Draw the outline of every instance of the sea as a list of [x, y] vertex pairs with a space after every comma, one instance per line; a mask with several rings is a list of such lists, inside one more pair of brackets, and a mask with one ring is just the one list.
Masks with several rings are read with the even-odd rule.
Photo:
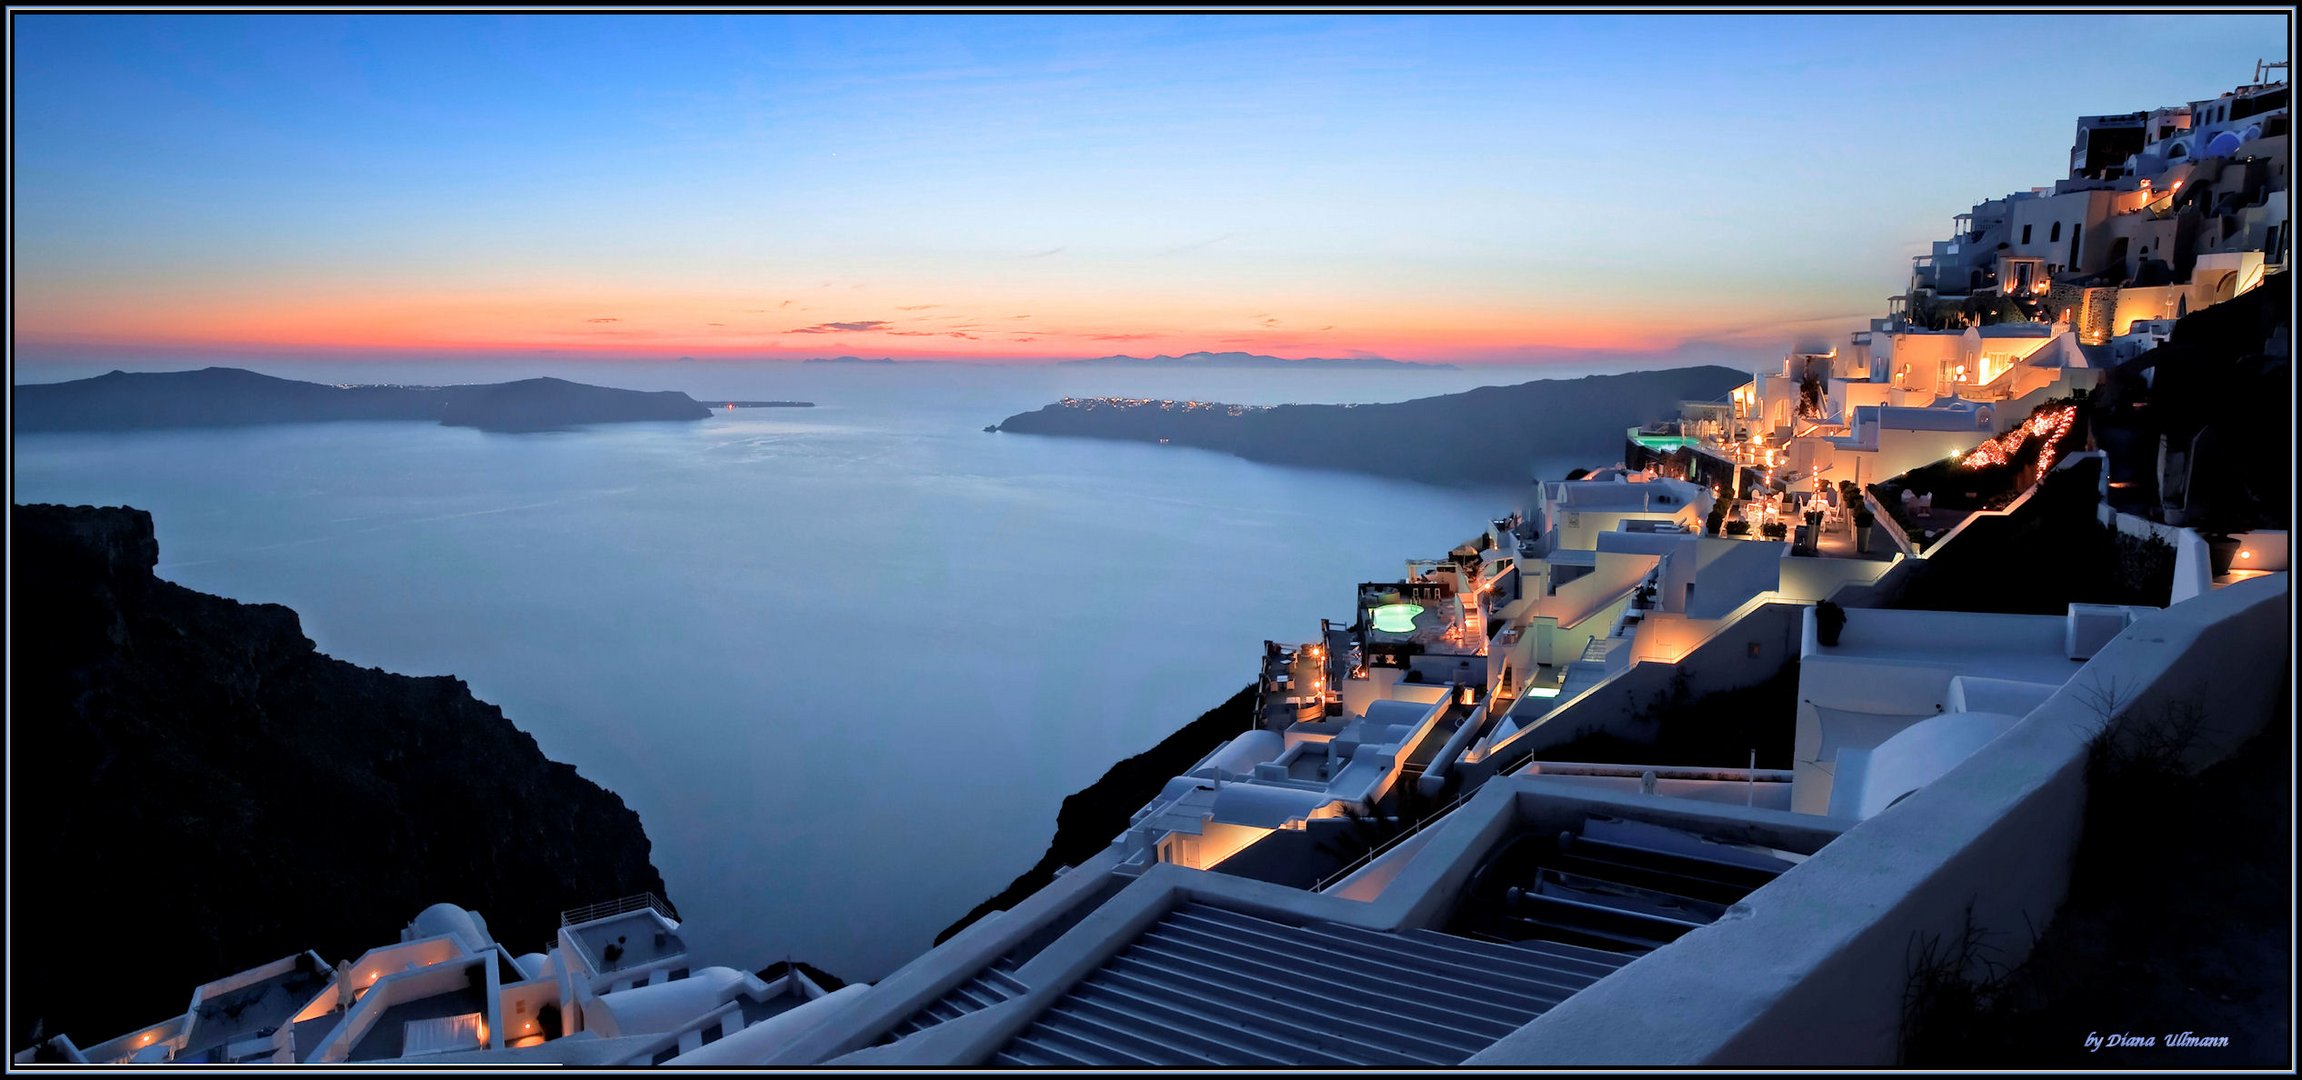
[[[698, 962], [754, 969], [791, 957], [853, 980], [877, 980], [929, 948], [934, 935], [1034, 863], [1050, 841], [1061, 801], [1254, 680], [1263, 640], [1309, 640], [1323, 617], [1350, 619], [1356, 582], [1396, 578], [1409, 558], [1437, 557], [1524, 502], [1525, 489], [1448, 489], [1329, 471], [1271, 466], [1186, 447], [983, 432], [984, 426], [1068, 395], [1194, 398], [1247, 404], [1390, 401], [1588, 371], [1568, 369], [1115, 371], [1084, 367], [680, 362], [292, 363], [238, 365], [310, 381], [445, 384], [555, 375], [600, 385], [685, 391], [703, 401], [798, 399], [814, 409], [716, 408], [708, 419], [505, 435], [412, 422], [355, 422], [207, 430], [13, 435], [13, 501], [135, 506], [153, 513], [163, 579], [235, 600], [289, 605], [325, 654], [401, 674], [459, 676], [560, 761], [621, 796], [640, 816]], [[96, 368], [18, 369], [19, 383], [83, 377]], [[1529, 475], [1555, 476], [1595, 461], [1528, 462]]]

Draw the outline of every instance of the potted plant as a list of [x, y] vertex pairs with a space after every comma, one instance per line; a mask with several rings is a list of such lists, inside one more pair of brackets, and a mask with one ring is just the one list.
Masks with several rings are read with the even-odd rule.
[[2242, 545], [2237, 539], [2222, 531], [2206, 531], [2203, 537], [2208, 545], [2210, 572], [2216, 578], [2229, 574], [2237, 560], [2236, 556]]
[[1865, 552], [1869, 550], [1871, 533], [1875, 523], [1875, 516], [1866, 505], [1856, 505], [1851, 516], [1855, 528], [1857, 552]]
[[1836, 647], [1847, 618], [1845, 610], [1833, 601], [1824, 600], [1815, 607], [1815, 618], [1818, 644], [1828, 647]]
[[1761, 527], [1762, 534], [1766, 539], [1779, 541], [1786, 538], [1788, 531], [1787, 525], [1780, 521], [1770, 521], [1764, 523]]
[[1741, 537], [1749, 535], [1750, 527], [1748, 520], [1739, 516], [1726, 522], [1725, 532], [1728, 536]]

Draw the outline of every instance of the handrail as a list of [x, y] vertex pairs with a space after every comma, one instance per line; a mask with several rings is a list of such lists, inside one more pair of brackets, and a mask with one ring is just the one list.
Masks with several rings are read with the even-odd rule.
[[[1556, 700], [1540, 717], [1489, 748], [1483, 757], [1493, 758], [1505, 751], [1514, 742], [1527, 736], [1555, 718], [1565, 715], [1582, 702], [1636, 669], [1640, 664], [1634, 663], [1623, 668], [1608, 672], [1599, 680], [1570, 697]], [[1785, 598], [1777, 589], [1758, 592], [1718, 619], [1711, 629], [1682, 653], [1682, 659], [1702, 650], [1762, 607], [1777, 603], [1808, 605], [1808, 601]], [[1496, 770], [1495, 776], [1512, 775], [1533, 759], [1522, 758]]]
[[651, 892], [644, 892], [615, 900], [596, 903], [562, 911], [561, 926], [568, 927], [641, 910], [652, 910], [675, 923], [681, 920], [669, 901]]
[[1907, 532], [1893, 515], [1889, 514], [1870, 489], [1866, 487], [1863, 492], [1864, 502], [1874, 517], [1874, 524], [1886, 526], [1889, 537], [1905, 555], [1915, 558], [1925, 558], [1923, 554], [1912, 541]]
[[1316, 893], [1322, 892], [1417, 834], [1429, 825], [1443, 820], [1475, 793], [1475, 788], [1426, 814], [1400, 834], [1375, 846], [1343, 866], [1316, 881], [1309, 891]]

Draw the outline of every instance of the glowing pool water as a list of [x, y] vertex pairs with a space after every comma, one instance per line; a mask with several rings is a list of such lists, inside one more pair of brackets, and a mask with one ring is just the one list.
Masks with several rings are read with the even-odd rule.
[[1385, 632], [1398, 633], [1412, 633], [1415, 628], [1415, 619], [1424, 609], [1419, 605], [1404, 603], [1382, 605], [1371, 611], [1374, 629]]

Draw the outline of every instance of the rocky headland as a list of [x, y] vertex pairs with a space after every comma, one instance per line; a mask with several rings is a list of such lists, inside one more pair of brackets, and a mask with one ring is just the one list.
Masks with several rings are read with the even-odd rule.
[[1389, 370], [1406, 369], [1453, 370], [1455, 365], [1440, 363], [1421, 363], [1373, 357], [1330, 358], [1318, 357], [1288, 358], [1236, 351], [1220, 352], [1197, 351], [1176, 356], [1164, 354], [1148, 357], [1117, 355], [1057, 362], [1061, 366], [1094, 366], [1098, 367], [1180, 369], [1287, 369], [1298, 370], [1321, 369]]
[[1677, 411], [1681, 402], [1718, 400], [1750, 376], [1719, 365], [1485, 387], [1458, 393], [1384, 404], [1247, 406], [1165, 400], [1106, 398], [1068, 399], [995, 424], [996, 431], [1161, 442], [1222, 451], [1263, 463], [1334, 469], [1456, 487], [1524, 486], [1532, 462], [1609, 455], [1588, 464], [1605, 465], [1619, 458], [1628, 428]]
[[635, 391], [594, 386], [553, 378], [536, 378], [505, 383], [452, 386], [331, 385], [280, 378], [242, 369], [213, 367], [192, 371], [133, 373], [116, 371], [86, 379], [14, 386], [13, 421], [17, 431], [97, 431], [238, 426], [356, 420], [413, 420], [507, 432], [554, 430], [583, 424], [703, 419], [711, 409], [678, 391]]

